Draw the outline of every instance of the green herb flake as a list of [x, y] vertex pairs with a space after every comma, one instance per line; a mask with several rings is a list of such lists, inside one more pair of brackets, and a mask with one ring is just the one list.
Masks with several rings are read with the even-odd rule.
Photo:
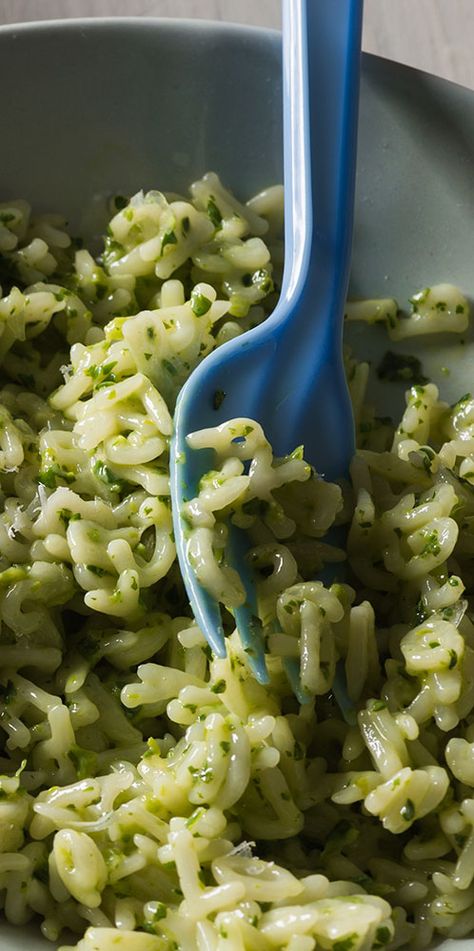
[[164, 357], [161, 361], [161, 363], [163, 367], [167, 372], [173, 376], [177, 375], [177, 369], [173, 363]]
[[399, 381], [412, 384], [426, 384], [428, 379], [423, 372], [422, 364], [416, 356], [400, 354], [392, 351], [387, 351], [384, 355], [377, 369], [377, 375], [379, 379], [394, 382]]
[[161, 920], [166, 917], [167, 913], [167, 906], [163, 903], [158, 901], [154, 910], [152, 920], [154, 922]]
[[377, 928], [375, 935], [375, 940], [373, 946], [374, 951], [379, 948], [386, 946], [391, 940], [392, 936], [391, 932], [389, 928], [385, 926], [380, 926], [382, 927]]
[[199, 317], [204, 316], [208, 312], [212, 305], [212, 301], [203, 294], [198, 292], [194, 289], [191, 294], [191, 306], [194, 314]]
[[92, 468], [94, 475], [114, 492], [121, 492], [125, 486], [125, 482], [116, 476], [108, 466], [101, 460], [97, 460], [94, 464]]
[[13, 681], [8, 680], [5, 686], [0, 684], [0, 703], [6, 706], [15, 698], [16, 692], [16, 688], [12, 682]]
[[299, 761], [303, 759], [305, 755], [303, 746], [297, 741], [295, 741], [294, 747], [294, 751], [293, 756], [295, 761]]
[[226, 688], [226, 680], [222, 679], [216, 682], [211, 688], [211, 692], [215, 694], [219, 694], [224, 692]]
[[199, 781], [205, 784], [208, 784], [213, 781], [214, 773], [213, 769], [209, 766], [205, 766], [200, 768], [189, 766], [188, 770], [193, 777], [193, 781]]
[[471, 393], [469, 392], [465, 394], [460, 398], [453, 404], [452, 408], [457, 409], [455, 408], [461, 407], [472, 399]]
[[75, 767], [78, 779], [81, 780], [95, 775], [97, 766], [97, 761], [96, 754], [90, 751], [83, 749], [76, 745], [71, 747], [68, 753], [69, 758]]
[[186, 821], [186, 828], [192, 828], [199, 819], [205, 814], [206, 810], [202, 807], [199, 807], [193, 811], [193, 812]]
[[267, 295], [273, 291], [274, 287], [273, 281], [269, 272], [265, 268], [261, 268], [254, 272], [252, 279], [252, 284], [257, 287], [261, 294]]
[[165, 248], [170, 245], [177, 245], [177, 238], [175, 233], [173, 229], [168, 229], [164, 234], [161, 243], [161, 256], [162, 256]]
[[104, 576], [107, 572], [102, 568], [98, 566], [94, 565], [90, 564], [92, 565], [85, 565], [86, 569], [95, 575], [99, 577], [100, 577]]
[[52, 489], [56, 488], [58, 478], [67, 484], [72, 484], [75, 480], [75, 475], [72, 471], [64, 470], [57, 464], [40, 471], [38, 474], [37, 481], [46, 487]]
[[69, 523], [73, 516], [73, 514], [71, 510], [65, 508], [58, 510], [58, 516], [60, 520], [67, 529]]
[[387, 705], [385, 701], [378, 699], [380, 700], [375, 700], [371, 702], [369, 706], [370, 712], [378, 712], [382, 710], [387, 709]]
[[424, 546], [419, 555], [422, 559], [432, 555], [436, 557], [440, 554], [441, 550], [441, 546], [439, 542], [438, 530], [434, 530], [429, 534], [425, 536], [427, 540]]
[[351, 951], [359, 937], [358, 933], [353, 933], [345, 938], [335, 941], [332, 947], [332, 951]]
[[403, 806], [400, 810], [400, 814], [403, 819], [407, 822], [411, 822], [414, 818], [415, 814], [415, 808], [414, 804], [412, 800], [408, 798]]
[[217, 205], [213, 196], [210, 196], [208, 200], [207, 207], [207, 214], [212, 223], [216, 229], [220, 229], [222, 221], [222, 215]]

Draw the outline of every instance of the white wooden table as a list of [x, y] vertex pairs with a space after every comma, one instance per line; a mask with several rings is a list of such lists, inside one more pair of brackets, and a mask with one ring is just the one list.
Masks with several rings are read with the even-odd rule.
[[[365, 0], [364, 48], [390, 58], [413, 65], [474, 88], [474, 0]], [[263, 26], [278, 27], [280, 20], [280, 0], [0, 0], [0, 24], [63, 17], [129, 15], [190, 17], [230, 20]]]

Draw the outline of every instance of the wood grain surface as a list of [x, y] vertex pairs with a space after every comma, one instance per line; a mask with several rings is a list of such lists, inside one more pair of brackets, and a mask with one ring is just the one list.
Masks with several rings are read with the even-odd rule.
[[[474, 0], [365, 0], [364, 48], [383, 56], [416, 66], [470, 87], [474, 89]], [[0, 24], [67, 17], [136, 15], [141, 16], [192, 17], [227, 20], [269, 27], [280, 27], [280, 0], [0, 0]]]

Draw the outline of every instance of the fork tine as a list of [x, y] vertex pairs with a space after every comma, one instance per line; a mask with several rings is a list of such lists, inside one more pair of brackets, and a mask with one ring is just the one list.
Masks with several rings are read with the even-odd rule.
[[238, 608], [234, 611], [234, 615], [241, 642], [246, 654], [251, 668], [257, 680], [260, 684], [265, 684], [269, 683], [269, 676], [266, 664], [264, 650], [264, 642], [261, 622], [250, 604], [247, 601], [242, 607]]
[[[218, 657], [225, 658], [227, 654], [226, 648], [225, 637], [220, 609], [218, 604], [206, 590], [195, 580], [194, 581], [190, 602], [193, 613], [196, 620], [212, 650]], [[189, 591], [191, 587], [186, 580], [187, 590]]]
[[[176, 426], [176, 442], [172, 449], [170, 471], [171, 492], [175, 503], [172, 507], [173, 525], [178, 558], [184, 582], [194, 616], [213, 652], [220, 658], [226, 658], [225, 637], [219, 605], [209, 593], [200, 585], [188, 558], [188, 544], [186, 526], [182, 514], [183, 504], [196, 494], [200, 471], [196, 457], [199, 453], [191, 454], [191, 463], [186, 469], [184, 462], [186, 455], [186, 444], [182, 433], [182, 429], [186, 432], [184, 419], [183, 426]], [[209, 453], [200, 453], [203, 458], [203, 471], [210, 467], [211, 458]]]
[[334, 680], [332, 690], [344, 719], [348, 725], [353, 726], [357, 725], [357, 716], [354, 704], [348, 696], [346, 679], [343, 661], [340, 660], [336, 666], [336, 671]]
[[238, 572], [246, 593], [246, 600], [244, 604], [233, 611], [241, 643], [245, 651], [252, 670], [258, 682], [264, 685], [270, 681], [265, 659], [262, 625], [259, 618], [256, 600], [256, 587], [255, 578], [248, 564], [249, 538], [245, 532], [234, 526], [230, 526], [228, 542], [226, 552], [229, 563], [233, 567], [238, 566]]

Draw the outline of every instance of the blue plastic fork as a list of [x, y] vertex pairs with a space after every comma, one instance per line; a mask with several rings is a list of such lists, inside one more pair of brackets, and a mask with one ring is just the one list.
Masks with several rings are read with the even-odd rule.
[[[210, 450], [190, 450], [185, 439], [193, 431], [218, 425], [235, 416], [252, 417], [260, 422], [277, 455], [284, 455], [303, 443], [306, 459], [329, 479], [345, 475], [354, 447], [353, 420], [342, 360], [342, 322], [349, 275], [354, 197], [362, 8], [362, 0], [283, 0], [284, 174], [285, 198], [285, 263], [281, 295], [275, 311], [264, 323], [214, 351], [195, 370], [180, 393], [175, 412], [175, 428], [171, 451], [171, 487], [175, 535], [180, 566], [193, 613], [215, 655], [226, 656], [225, 637], [219, 605], [200, 585], [188, 560], [186, 530], [180, 514], [184, 503], [197, 495], [200, 477], [214, 465]], [[257, 680], [263, 683], [268, 680], [261, 629], [257, 618], [255, 581], [245, 557], [249, 544], [246, 534], [231, 525], [226, 561], [238, 570], [246, 591], [246, 603], [234, 611], [236, 626]], [[287, 670], [298, 694], [297, 668]], [[216, 408], [215, 391], [226, 393], [220, 408]]]

